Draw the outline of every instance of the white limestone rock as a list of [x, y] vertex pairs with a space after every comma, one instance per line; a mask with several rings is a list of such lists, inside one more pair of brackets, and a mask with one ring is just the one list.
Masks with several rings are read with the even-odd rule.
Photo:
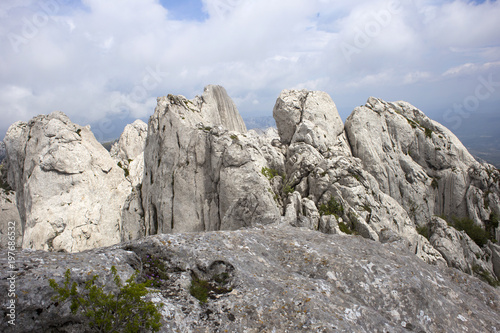
[[417, 225], [424, 225], [430, 221], [433, 215], [440, 215], [464, 217], [469, 216], [479, 225], [484, 225], [492, 213], [499, 214], [500, 173], [490, 165], [483, 165], [475, 161], [455, 135], [442, 125], [430, 119], [421, 111], [407, 102], [400, 102], [389, 103], [382, 100], [370, 97], [365, 105], [356, 108], [346, 121], [345, 128], [352, 149], [353, 155], [361, 159], [363, 166], [377, 181], [382, 191], [397, 200], [406, 210]]
[[338, 145], [345, 150], [349, 151], [345, 138], [342, 121], [339, 115], [335, 104], [331, 98], [327, 93], [319, 91], [297, 90], [283, 90], [277, 100], [274, 108], [273, 113], [282, 142], [287, 145], [291, 145], [295, 143], [304, 143], [313, 147], [324, 155]]
[[121, 210], [124, 202], [130, 191], [130, 184], [126, 181], [122, 170], [118, 168], [109, 154], [95, 138], [88, 127], [82, 127], [74, 124], [61, 112], [55, 112], [46, 116], [37, 116], [27, 123], [19, 122], [12, 125], [9, 129], [5, 139], [7, 154], [8, 178], [10, 185], [16, 190], [18, 207], [24, 233], [23, 248], [73, 252], [118, 243], [120, 239]]
[[430, 224], [430, 241], [434, 248], [438, 250], [443, 256], [447, 262], [448, 266], [453, 267], [470, 274], [480, 271], [487, 272], [493, 277], [495, 274], [491, 257], [491, 251], [487, 248], [482, 249], [463, 231], [459, 231], [452, 227], [448, 226], [447, 222], [438, 217], [434, 216]]
[[259, 147], [259, 140], [252, 135], [247, 136], [243, 122], [233, 103], [222, 87], [208, 85], [202, 96], [189, 100], [182, 96], [170, 96], [158, 98], [158, 104], [153, 115], [149, 121], [149, 130], [144, 154], [145, 176], [142, 186], [143, 207], [145, 207], [146, 234], [233, 229], [249, 226], [257, 223], [270, 223], [279, 218], [280, 212], [272, 195], [268, 190], [269, 184], [260, 170], [268, 164], [266, 158], [280, 153], [271, 151], [275, 148], [268, 143], [265, 154]]
[[111, 156], [121, 161], [126, 162], [134, 159], [139, 155], [143, 153], [147, 135], [147, 124], [141, 120], [138, 119], [131, 124], [128, 124], [125, 128], [118, 141], [113, 146], [110, 152]]
[[[411, 250], [427, 262], [435, 264], [445, 264], [444, 259], [427, 241], [417, 233], [414, 225], [407, 213], [394, 199], [380, 191], [376, 180], [364, 170], [360, 160], [352, 156], [343, 130], [343, 126], [334, 103], [326, 93], [291, 90], [284, 90], [278, 99], [273, 111], [282, 143], [286, 147], [285, 174], [282, 193], [296, 192], [284, 200], [286, 205], [285, 220], [292, 225], [333, 233], [340, 231], [339, 223], [364, 237], [377, 241], [384, 239], [383, 234], [390, 230], [397, 235], [398, 240], [403, 239]], [[313, 204], [316, 208], [317, 216], [312, 208]]]

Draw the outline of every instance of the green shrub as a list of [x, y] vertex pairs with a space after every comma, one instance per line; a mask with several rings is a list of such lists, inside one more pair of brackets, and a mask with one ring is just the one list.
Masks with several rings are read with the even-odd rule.
[[321, 204], [318, 210], [321, 216], [324, 215], [333, 215], [337, 218], [343, 215], [344, 211], [342, 204], [337, 202], [333, 196], [332, 196], [329, 201], [325, 204]]
[[90, 328], [96, 332], [106, 332], [117, 333], [125, 332], [130, 333], [142, 330], [149, 330], [153, 332], [159, 331], [161, 327], [161, 316], [159, 310], [162, 305], [156, 305], [152, 302], [143, 300], [143, 298], [148, 292], [147, 287], [148, 283], [139, 283], [134, 282], [137, 276], [138, 272], [136, 272], [123, 284], [114, 265], [111, 269], [113, 276], [113, 281], [118, 289], [117, 293], [106, 293], [103, 288], [95, 285], [99, 275], [94, 275], [91, 279], [86, 282], [83, 289], [78, 287], [76, 282], [70, 283], [71, 278], [70, 268], [65, 273], [65, 278], [64, 282], [61, 286], [56, 283], [54, 279], [49, 279], [50, 286], [56, 291], [58, 295], [54, 297], [54, 301], [62, 302], [71, 301], [70, 309], [73, 314], [79, 313], [84, 316]]
[[162, 260], [161, 260], [155, 256], [146, 255], [143, 261], [143, 270], [142, 277], [147, 281], [149, 281], [152, 286], [156, 288], [160, 288], [165, 285], [169, 281], [169, 277], [167, 273], [167, 268]]
[[200, 304], [206, 303], [208, 300], [209, 295], [210, 291], [210, 286], [208, 282], [208, 281], [201, 279], [194, 275], [193, 274], [190, 289], [190, 293], [191, 295], [199, 300]]
[[425, 134], [425, 136], [429, 138], [432, 138], [432, 133], [434, 132], [430, 129], [426, 127], [424, 128]]
[[487, 271], [483, 270], [480, 266], [476, 265], [474, 265], [472, 269], [474, 273], [480, 277], [481, 279], [489, 284], [494, 287], [499, 287], [500, 285], [500, 281], [495, 278]]
[[353, 231], [350, 229], [349, 228], [344, 222], [339, 222], [338, 225], [339, 225], [339, 229], [343, 232], [347, 234], [353, 234]]
[[226, 272], [223, 272], [218, 274], [213, 275], [210, 281], [205, 280], [200, 278], [194, 273], [191, 274], [192, 280], [191, 278], [190, 294], [194, 297], [199, 300], [200, 304], [207, 303], [208, 299], [212, 296], [216, 294], [225, 294], [230, 292], [233, 290], [230, 286], [230, 274]]
[[123, 166], [121, 162], [118, 162], [117, 165], [123, 170], [124, 170], [125, 177], [128, 177], [129, 175], [129, 169], [127, 167]]
[[473, 220], [465, 217], [461, 219], [453, 216], [452, 220], [453, 220], [452, 226], [461, 231], [465, 231], [468, 236], [480, 247], [484, 246], [488, 240], [488, 233], [481, 227], [475, 224]]
[[286, 184], [283, 189], [283, 193], [286, 195], [293, 193], [295, 190], [296, 189], [289, 184]]
[[421, 235], [428, 239], [429, 239], [430, 235], [430, 231], [427, 225], [421, 225], [423, 226], [418, 226], [416, 227], [416, 231]]
[[277, 176], [279, 176], [279, 172], [277, 170], [265, 167], [262, 167], [261, 172], [264, 176], [270, 180]]

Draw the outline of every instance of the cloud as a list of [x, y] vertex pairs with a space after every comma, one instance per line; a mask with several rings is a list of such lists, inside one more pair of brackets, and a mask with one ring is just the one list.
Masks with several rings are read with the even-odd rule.
[[[489, 72], [500, 79], [499, 60], [500, 5], [497, 1], [473, 2], [461, 1], [389, 1], [277, 0], [272, 1], [214, 0], [191, 1], [183, 8], [194, 12], [181, 15], [179, 7], [171, 7], [168, 0], [84, 0], [80, 2], [66, 0], [24, 1], [4, 0], [0, 6], [0, 92], [0, 138], [11, 123], [20, 119], [27, 120], [37, 114], [60, 110], [82, 124], [93, 123], [119, 116], [147, 118], [153, 111], [157, 96], [173, 93], [191, 97], [202, 92], [203, 86], [212, 83], [224, 85], [244, 115], [270, 115], [278, 93], [284, 88], [302, 88], [324, 90], [331, 94], [344, 118], [370, 95], [396, 99], [408, 99], [415, 105], [429, 108], [432, 112], [463, 98], [463, 94], [477, 86], [477, 72]], [[438, 90], [448, 91], [439, 103], [431, 104]], [[451, 79], [458, 76], [462, 78], [459, 84]]]

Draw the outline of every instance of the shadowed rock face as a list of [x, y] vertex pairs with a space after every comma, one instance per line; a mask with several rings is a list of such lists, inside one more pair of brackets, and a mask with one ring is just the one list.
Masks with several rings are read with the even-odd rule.
[[[50, 277], [61, 283], [66, 267], [72, 267], [72, 276], [81, 284], [92, 274], [97, 274], [111, 285], [109, 267], [114, 264], [124, 280], [136, 269], [150, 269], [151, 257], [169, 279], [157, 280], [159, 287], [148, 296], [155, 302], [164, 304], [162, 314], [163, 332], [287, 332], [495, 332], [500, 330], [500, 296], [497, 290], [470, 276], [453, 269], [445, 269], [425, 264], [399, 243], [385, 244], [367, 241], [360, 236], [330, 235], [288, 226], [236, 231], [181, 234], [152, 236], [121, 245], [73, 254], [22, 251], [18, 253], [20, 277], [17, 281], [18, 297], [16, 310], [17, 324], [13, 332], [42, 331], [83, 332], [79, 319], [69, 315], [69, 305], [56, 305], [51, 300], [53, 293], [47, 281]], [[207, 302], [202, 304], [190, 294], [189, 289], [194, 278], [201, 279], [218, 288], [211, 289]], [[6, 254], [0, 251], [0, 288], [7, 288]], [[4, 319], [6, 309], [1, 305], [0, 315]], [[1, 330], [6, 331], [6, 320], [1, 323]]]

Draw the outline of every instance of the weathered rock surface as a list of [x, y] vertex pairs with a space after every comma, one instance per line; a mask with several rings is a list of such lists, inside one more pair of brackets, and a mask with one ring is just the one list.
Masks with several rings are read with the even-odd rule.
[[[152, 234], [231, 230], [267, 224], [280, 223], [330, 234], [354, 233], [381, 243], [399, 243], [428, 263], [451, 266], [477, 276], [500, 276], [500, 252], [492, 242], [479, 247], [464, 233], [449, 226], [434, 215], [470, 217], [476, 225], [487, 230], [492, 241], [500, 239], [498, 220], [500, 213], [500, 172], [489, 165], [477, 163], [451, 132], [406, 102], [390, 103], [371, 97], [365, 106], [356, 108], [344, 126], [333, 101], [326, 93], [306, 90], [284, 90], [277, 99], [273, 112], [278, 127], [262, 133], [247, 130], [234, 104], [221, 86], [207, 86], [203, 94], [190, 100], [182, 96], [161, 97], [147, 125], [139, 120], [128, 126], [109, 154], [96, 142], [88, 128], [73, 125], [61, 112], [38, 117], [27, 123], [15, 123], [6, 136], [9, 181], [16, 191], [25, 247], [49, 250], [76, 251], [135, 239]], [[425, 229], [430, 232], [425, 237], [419, 234]]]
[[339, 232], [339, 223], [369, 239], [385, 242], [389, 231], [394, 237], [404, 239], [412, 251], [428, 262], [433, 263], [444, 263], [444, 259], [424, 238], [417, 233], [414, 225], [403, 208], [392, 198], [380, 191], [376, 180], [364, 170], [360, 160], [353, 157], [343, 130], [343, 125], [333, 102], [326, 93], [292, 90], [284, 90], [277, 101], [273, 112], [281, 139], [286, 151], [286, 159], [282, 176], [284, 193], [296, 192], [286, 200], [285, 218], [291, 225], [302, 226], [329, 233]]
[[202, 96], [189, 100], [182, 96], [170, 96], [159, 98], [154, 114], [150, 118], [148, 126], [149, 130], [144, 155], [145, 171], [142, 186], [142, 193], [146, 230], [146, 234], [237, 229], [259, 223], [270, 223], [281, 215], [272, 195], [268, 190], [268, 182], [260, 172], [263, 166], [267, 165], [266, 156], [257, 144], [257, 140], [251, 136], [247, 136], [244, 124], [233, 103], [221, 86], [208, 86]]
[[67, 116], [60, 112], [55, 112], [47, 116], [37, 116], [27, 123], [21, 122], [13, 124], [9, 129], [5, 138], [7, 154], [8, 178], [9, 184], [15, 189], [23, 234], [23, 248], [73, 252], [114, 244], [120, 241], [121, 210], [131, 188], [122, 171], [116, 164], [105, 149], [96, 140], [89, 127], [81, 127], [72, 123]]
[[124, 130], [118, 141], [112, 147], [110, 152], [111, 156], [125, 163], [136, 158], [139, 155], [143, 153], [147, 135], [147, 124], [139, 119], [128, 125], [127, 125]]
[[468, 217], [472, 218], [476, 224], [483, 226], [493, 213], [500, 217], [500, 173], [493, 166], [477, 163], [453, 133], [443, 126], [427, 117], [423, 112], [406, 102], [398, 102], [390, 103], [371, 97], [364, 106], [357, 107], [346, 121], [345, 128], [354, 155], [362, 160], [363, 168], [374, 176], [383, 192], [390, 195], [400, 203], [418, 225], [426, 225], [433, 215]]
[[[151, 263], [155, 262], [169, 278], [158, 282], [160, 287], [149, 294], [154, 302], [163, 303], [163, 332], [409, 332], [500, 332], [500, 295], [498, 291], [477, 279], [454, 269], [429, 266], [405, 250], [406, 246], [400, 243], [383, 244], [366, 240], [358, 236], [332, 235], [290, 227], [268, 228], [219, 232], [158, 235], [120, 245], [73, 254], [23, 250], [18, 253], [16, 277], [17, 294], [16, 311], [16, 325], [12, 332], [42, 331], [47, 332], [84, 332], [78, 318], [69, 315], [69, 305], [57, 305], [50, 299], [54, 294], [48, 284], [48, 279], [53, 278], [60, 283], [66, 269], [70, 267], [76, 282], [83, 283], [93, 274], [97, 274], [110, 284], [110, 265], [115, 265], [124, 279], [135, 270], [151, 269]], [[207, 303], [201, 304], [189, 292], [194, 277], [208, 281], [209, 285], [219, 286], [218, 293], [212, 291]], [[5, 252], [0, 251], [0, 288], [6, 288], [8, 274]], [[7, 300], [3, 298], [0, 316], [5, 319]], [[6, 332], [7, 322], [3, 319], [1, 329]]]
[[131, 124], [127, 125], [119, 139], [112, 147], [110, 152], [111, 156], [120, 164], [118, 164], [124, 171], [126, 178], [131, 182], [132, 186], [136, 186], [142, 183], [144, 168], [144, 159], [143, 154], [147, 136], [148, 129], [147, 124], [140, 120], [136, 120]]
[[430, 224], [430, 241], [433, 247], [441, 253], [450, 267], [454, 267], [464, 272], [471, 274], [475, 273], [480, 274], [486, 272], [492, 277], [496, 276], [494, 267], [491, 258], [492, 254], [490, 248], [481, 248], [463, 231], [459, 231], [452, 227], [448, 226], [447, 222], [438, 217], [434, 216]]

